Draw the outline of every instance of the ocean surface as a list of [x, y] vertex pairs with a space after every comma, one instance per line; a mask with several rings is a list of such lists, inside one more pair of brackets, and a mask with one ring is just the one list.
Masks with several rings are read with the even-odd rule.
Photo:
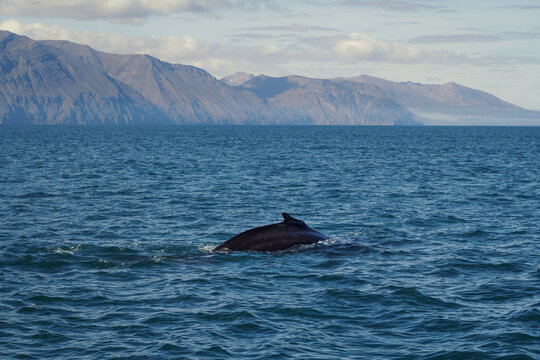
[[[219, 126], [137, 127], [5, 127], [0, 127], [0, 358], [5, 359], [169, 359], [540, 359], [540, 127], [236, 127]], [[331, 237], [325, 242], [274, 253], [211, 253], [213, 248], [234, 235], [249, 228], [281, 221], [284, 211]]]

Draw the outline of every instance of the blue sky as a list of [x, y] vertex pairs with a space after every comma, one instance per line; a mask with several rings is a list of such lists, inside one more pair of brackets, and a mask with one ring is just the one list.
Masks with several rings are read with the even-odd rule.
[[51, 0], [47, 1], [25, 0], [0, 0], [0, 28], [37, 39], [61, 39], [87, 44], [99, 50], [117, 53], [146, 53], [170, 62], [199, 66], [219, 78], [238, 71], [275, 76], [294, 74], [321, 78], [348, 77], [365, 74], [397, 81], [411, 81], [425, 83], [443, 83], [451, 81], [489, 92], [505, 100], [529, 109], [540, 110], [540, 0], [508, 1], [383, 0], [379, 1], [355, 0], [324, 1], [316, 0], [281, 1], [277, 0]]

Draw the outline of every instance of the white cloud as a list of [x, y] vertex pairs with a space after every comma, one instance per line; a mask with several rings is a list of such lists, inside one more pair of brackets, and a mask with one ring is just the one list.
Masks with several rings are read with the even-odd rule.
[[426, 44], [456, 43], [474, 42], [481, 43], [502, 41], [517, 40], [540, 39], [540, 32], [528, 32], [506, 31], [505, 32], [486, 34], [477, 34], [473, 33], [445, 35], [427, 35], [419, 36], [408, 41], [409, 43]]
[[[97, 50], [111, 53], [132, 54], [149, 54], [167, 62], [198, 66], [217, 76], [222, 76], [239, 71], [280, 75], [287, 75], [295, 72], [302, 75], [297, 69], [305, 68], [306, 61], [312, 67], [324, 69], [331, 67], [342, 69], [346, 66], [353, 66], [361, 62], [369, 62], [379, 64], [407, 64], [412, 65], [429, 63], [437, 65], [473, 64], [490, 59], [475, 59], [445, 51], [437, 51], [414, 46], [379, 40], [362, 34], [354, 33], [348, 36], [333, 36], [313, 38], [300, 38], [288, 43], [281, 43], [277, 41], [259, 42], [255, 45], [247, 45], [243, 43], [217, 42], [205, 41], [188, 34], [181, 37], [170, 35], [152, 37], [121, 34], [113, 32], [79, 31], [72, 31], [57, 25], [46, 25], [39, 23], [24, 24], [14, 19], [9, 19], [0, 23], [0, 28], [38, 40], [65, 40], [88, 45]], [[324, 71], [320, 74], [312, 74], [319, 76], [324, 75]]]
[[270, 54], [277, 53], [281, 52], [281, 51], [280, 47], [274, 44], [271, 44], [264, 46], [263, 52], [266, 54]]
[[100, 51], [115, 53], [143, 53], [150, 54], [167, 61], [176, 62], [184, 61], [186, 63], [202, 58], [208, 54], [209, 47], [198, 39], [194, 37], [187, 35], [180, 38], [175, 36], [143, 37], [131, 35], [127, 35], [111, 32], [77, 31], [71, 31], [57, 25], [50, 26], [39, 23], [23, 24], [14, 19], [9, 19], [0, 23], [0, 29], [1, 29], [24, 35], [36, 40], [65, 40], [77, 43], [86, 44]]
[[25, 35], [32, 38], [36, 40], [55, 39], [70, 40], [71, 36], [71, 32], [57, 25], [47, 26], [41, 23], [23, 24], [18, 21], [14, 19], [7, 19], [0, 23], [0, 29], [9, 31], [18, 34]]
[[440, 63], [457, 63], [467, 61], [467, 57], [463, 55], [458, 55], [445, 51], [428, 50], [423, 48], [379, 40], [359, 33], [351, 33], [348, 38], [337, 41], [334, 47], [334, 51], [339, 55], [352, 60], [356, 60], [379, 61], [397, 63], [427, 63], [431, 62]]
[[330, 27], [316, 26], [297, 24], [289, 24], [291, 25], [267, 26], [248, 27], [241, 29], [247, 31], [273, 31], [299, 33], [318, 31], [323, 32], [340, 32], [340, 30], [336, 28]]
[[206, 13], [217, 12], [227, 9], [238, 9], [251, 12], [264, 11], [283, 12], [282, 8], [276, 4], [275, 0], [50, 0], [46, 1], [26, 0], [0, 0], [0, 14], [11, 16], [21, 16], [43, 18], [65, 18], [81, 20], [92, 20], [103, 19], [121, 22], [141, 22], [151, 16], [168, 16], [172, 14], [185, 12]]
[[38, 23], [23, 24], [13, 18], [0, 22], [0, 29], [27, 36], [35, 40], [64, 40], [87, 45], [99, 51], [123, 54], [148, 54], [168, 62], [197, 66], [219, 76], [223, 76], [243, 69], [249, 71], [271, 71], [275, 65], [284, 61], [281, 49], [275, 45], [253, 47], [207, 42], [190, 35], [179, 37], [173, 35], [153, 37], [145, 37], [108, 32], [82, 31], [72, 31], [57, 25], [46, 25]]
[[86, 19], [87, 20], [100, 19], [141, 20], [153, 15], [167, 15], [178, 12], [207, 12], [215, 8], [231, 7], [231, 2], [226, 0], [222, 1], [216, 0], [123, 0], [52, 0], [46, 1], [24, 0], [4, 0], [0, 2], [0, 13], [7, 15], [14, 15], [40, 17]]
[[389, 0], [345, 0], [343, 0], [342, 4], [353, 7], [371, 7], [380, 8], [385, 10], [400, 11], [417, 11], [421, 10], [444, 9], [440, 6], [436, 6], [431, 4], [427, 4], [416, 1]]

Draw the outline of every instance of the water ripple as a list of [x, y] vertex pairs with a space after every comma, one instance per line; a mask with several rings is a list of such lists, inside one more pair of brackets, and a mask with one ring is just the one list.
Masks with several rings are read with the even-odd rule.
[[[0, 358], [112, 358], [281, 359], [285, 358], [418, 359], [539, 359], [540, 273], [537, 256], [540, 251], [539, 130], [534, 128], [169, 127], [130, 128], [25, 127], [0, 127]], [[311, 226], [330, 235], [329, 240], [276, 253], [212, 253], [214, 246], [247, 228], [278, 221], [283, 210], [297, 215]]]

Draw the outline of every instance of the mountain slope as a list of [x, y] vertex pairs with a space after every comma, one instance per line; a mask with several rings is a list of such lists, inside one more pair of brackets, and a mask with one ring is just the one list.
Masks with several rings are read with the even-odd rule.
[[237, 73], [224, 77], [219, 80], [222, 82], [228, 85], [233, 86], [237, 86], [242, 84], [250, 80], [255, 77], [254, 75], [243, 72], [237, 72]]
[[86, 64], [60, 50], [43, 43], [3, 31], [0, 31], [0, 106], [0, 123], [49, 124], [114, 124], [145, 123], [149, 121], [164, 123], [168, 121], [158, 109], [131, 88], [109, 76], [98, 67]]
[[37, 124], [133, 124], [186, 123], [223, 124], [270, 123], [274, 116], [273, 111], [252, 93], [233, 88], [220, 82], [205, 71], [196, 67], [170, 64], [146, 55], [120, 55], [101, 53], [86, 46], [63, 41], [36, 41], [1, 30], [0, 37], [0, 123]]
[[170, 119], [176, 123], [215, 123], [238, 124], [260, 121], [271, 118], [273, 113], [267, 106], [251, 93], [232, 88], [220, 82], [204, 70], [191, 66], [171, 64], [147, 55], [125, 55], [109, 54], [96, 51], [84, 46], [63, 41], [48, 41], [47, 43], [83, 60], [88, 63], [94, 63], [98, 62], [107, 74], [118, 81], [129, 86], [158, 108]]
[[422, 84], [410, 82], [394, 82], [366, 75], [361, 75], [356, 77], [341, 79], [333, 79], [338, 82], [343, 81], [353, 81], [358, 83], [375, 85], [385, 91], [399, 102], [411, 110], [474, 114], [475, 113], [514, 113], [525, 113], [529, 111], [504, 101], [488, 93], [470, 88], [451, 82], [440, 85], [428, 84]]
[[[205, 71], [196, 67], [166, 63], [148, 55], [120, 55], [103, 53], [86, 46], [64, 41], [36, 41], [1, 30], [0, 35], [0, 123], [37, 124], [146, 124], [165, 123], [188, 124], [415, 124], [411, 113], [374, 86], [361, 85], [350, 82], [333, 83], [329, 81], [290, 76], [283, 79], [264, 77], [254, 78], [240, 86], [230, 86], [218, 80]], [[264, 94], [265, 88], [275, 92], [275, 83], [287, 85], [286, 91]]]
[[531, 116], [540, 120], [540, 113], [526, 110], [503, 101], [490, 94], [453, 83], [438, 85], [425, 85], [408, 82], [398, 83], [363, 75], [352, 78], [339, 78], [327, 80], [290, 76], [277, 78], [240, 73], [218, 80], [204, 70], [191, 66], [168, 63], [147, 55], [122, 55], [99, 52], [87, 46], [64, 41], [37, 41], [5, 31], [0, 31], [0, 124], [322, 124], [345, 125], [416, 125], [422, 119], [429, 123], [431, 113], [458, 114], [459, 121], [467, 123], [471, 115], [485, 117], [483, 121], [490, 121], [488, 116]]
[[[412, 125], [416, 124], [411, 113], [400, 105], [383, 91], [375, 86], [347, 81], [337, 83], [333, 81], [294, 76], [276, 78], [260, 75], [244, 83], [239, 87], [251, 91], [277, 110], [281, 119], [288, 119], [293, 118], [298, 123], [323, 125], [330, 124], [353, 125]], [[339, 118], [339, 122], [334, 121]]]

